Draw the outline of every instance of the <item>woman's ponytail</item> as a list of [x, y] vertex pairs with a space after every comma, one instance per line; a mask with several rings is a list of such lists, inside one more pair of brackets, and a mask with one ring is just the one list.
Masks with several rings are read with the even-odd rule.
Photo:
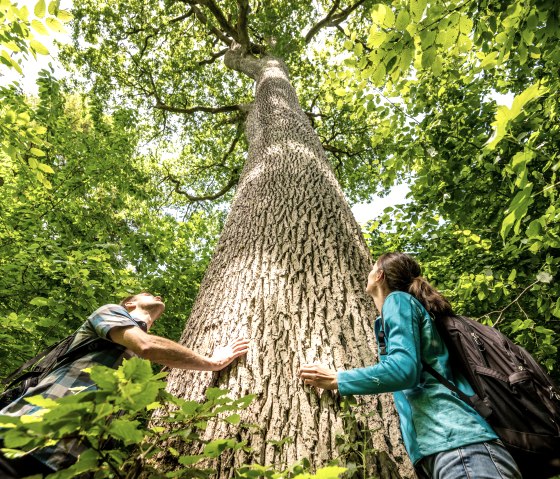
[[453, 311], [451, 306], [447, 299], [430, 284], [426, 279], [421, 276], [421, 270], [419, 264], [411, 257], [403, 253], [387, 253], [380, 256], [377, 262], [379, 270], [383, 270], [389, 291], [404, 291], [409, 293], [417, 299], [432, 316], [437, 317], [453, 315]]
[[413, 279], [407, 291], [418, 300], [430, 314], [436, 317], [449, 316], [453, 314], [452, 307], [446, 298], [433, 287], [425, 278], [418, 276]]

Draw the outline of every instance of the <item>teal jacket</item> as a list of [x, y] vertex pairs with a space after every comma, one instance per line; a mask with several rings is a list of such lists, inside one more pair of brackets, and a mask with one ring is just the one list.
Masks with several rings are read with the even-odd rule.
[[[393, 392], [395, 405], [400, 417], [400, 425], [404, 443], [413, 464], [426, 456], [470, 444], [497, 439], [497, 435], [478, 413], [428, 373], [422, 370], [421, 358], [468, 395], [475, 394], [464, 378], [454, 376], [450, 368], [447, 348], [441, 339], [430, 316], [421, 304], [408, 293], [396, 291], [387, 296], [382, 309], [388, 354], [380, 355], [380, 362], [372, 366], [337, 372], [338, 388], [341, 395], [371, 394]], [[375, 321], [376, 338], [381, 328], [381, 317]]]

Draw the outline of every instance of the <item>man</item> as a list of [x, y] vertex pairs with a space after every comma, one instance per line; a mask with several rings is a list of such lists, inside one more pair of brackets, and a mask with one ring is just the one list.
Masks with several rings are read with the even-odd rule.
[[[0, 411], [0, 414], [19, 416], [33, 414], [41, 409], [26, 402], [25, 398], [40, 394], [45, 397], [55, 399], [74, 393], [70, 388], [92, 389], [96, 387], [84, 369], [99, 364], [117, 369], [124, 359], [135, 355], [172, 368], [207, 371], [218, 371], [226, 367], [237, 358], [247, 353], [250, 341], [243, 339], [237, 339], [225, 347], [217, 348], [211, 357], [203, 356], [180, 344], [165, 338], [148, 334], [148, 330], [164, 311], [165, 305], [160, 297], [144, 292], [126, 298], [118, 305], [109, 303], [95, 311], [79, 329], [70, 349], [74, 349], [92, 339], [101, 338], [102, 347], [98, 347], [67, 364], [63, 364], [56, 368], [35, 387], [31, 388], [22, 396]], [[67, 467], [75, 461], [84, 448], [77, 440], [64, 440], [55, 445], [26, 455], [21, 458], [9, 460], [0, 453], [0, 479], [20, 478], [35, 474], [48, 474]]]

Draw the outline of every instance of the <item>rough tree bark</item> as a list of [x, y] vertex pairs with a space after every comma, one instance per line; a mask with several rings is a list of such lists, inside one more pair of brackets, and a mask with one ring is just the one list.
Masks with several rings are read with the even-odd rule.
[[[186, 345], [209, 355], [214, 347], [238, 336], [251, 338], [252, 346], [246, 359], [220, 373], [198, 373], [173, 370], [169, 377], [169, 391], [183, 398], [201, 399], [207, 386], [228, 387], [235, 398], [253, 392], [257, 398], [242, 420], [261, 425], [259, 431], [233, 433], [248, 441], [253, 453], [239, 452], [220, 461], [218, 477], [231, 477], [234, 468], [247, 463], [286, 465], [306, 457], [317, 467], [341, 456], [336, 435], [351, 434], [340, 416], [340, 396], [331, 392], [318, 393], [304, 386], [297, 376], [300, 365], [315, 361], [324, 362], [336, 368], [352, 368], [370, 364], [376, 360], [373, 333], [374, 305], [363, 293], [372, 262], [361, 233], [328, 162], [319, 140], [301, 108], [284, 63], [272, 57], [256, 58], [233, 48], [225, 57], [226, 65], [253, 78], [256, 84], [255, 99], [248, 115], [246, 129], [249, 151], [230, 213], [181, 340]], [[383, 478], [412, 477], [413, 473], [400, 439], [398, 419], [389, 394], [359, 399], [374, 413], [362, 423], [376, 450], [368, 459], [367, 474]], [[222, 425], [211, 425], [208, 433], [215, 437], [233, 435]], [[292, 440], [279, 448], [266, 441], [287, 437]]]

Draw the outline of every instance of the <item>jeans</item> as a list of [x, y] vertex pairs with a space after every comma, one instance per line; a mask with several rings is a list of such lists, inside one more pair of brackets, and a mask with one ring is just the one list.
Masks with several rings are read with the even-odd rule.
[[514, 460], [501, 441], [497, 441], [476, 443], [437, 453], [423, 458], [417, 468], [420, 477], [432, 479], [523, 479]]

